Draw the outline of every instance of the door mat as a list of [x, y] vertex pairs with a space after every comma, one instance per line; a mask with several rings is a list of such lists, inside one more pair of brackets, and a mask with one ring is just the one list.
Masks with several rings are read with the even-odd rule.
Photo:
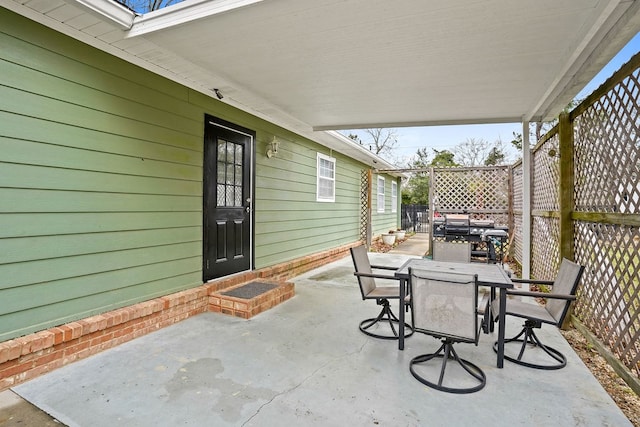
[[278, 287], [278, 285], [269, 283], [251, 282], [246, 284], [228, 291], [222, 293], [223, 295], [237, 298], [246, 299], [251, 299], [256, 297], [264, 293], [274, 289]]
[[209, 311], [222, 313], [248, 319], [281, 303], [291, 298], [295, 295], [295, 285], [290, 282], [277, 282], [257, 281], [238, 285], [237, 287], [220, 290], [209, 295]]

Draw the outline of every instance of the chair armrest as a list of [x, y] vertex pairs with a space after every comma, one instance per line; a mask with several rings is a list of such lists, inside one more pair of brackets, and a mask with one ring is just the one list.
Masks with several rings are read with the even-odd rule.
[[397, 267], [387, 266], [375, 265], [371, 265], [371, 268], [374, 269], [394, 270], [395, 270], [399, 269]]
[[400, 280], [398, 277], [386, 275], [369, 273], [355, 272], [354, 273], [355, 276], [366, 277], [376, 278], [385, 279]]
[[527, 291], [507, 290], [507, 295], [511, 295], [531, 297], [536, 297], [552, 299], [575, 300], [578, 298], [574, 295], [558, 294], [554, 294], [542, 292]]
[[511, 281], [515, 283], [522, 283], [537, 284], [541, 284], [549, 286], [553, 286], [554, 282], [555, 281], [543, 280], [535, 280], [525, 279], [515, 278], [511, 278]]

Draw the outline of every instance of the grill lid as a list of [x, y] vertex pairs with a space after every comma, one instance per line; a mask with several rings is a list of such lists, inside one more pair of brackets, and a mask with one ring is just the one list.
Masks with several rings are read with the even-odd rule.
[[469, 227], [470, 220], [469, 219], [469, 215], [465, 214], [447, 214], [445, 217], [445, 225], [448, 226], [465, 227]]
[[463, 214], [447, 214], [445, 217], [445, 233], [449, 235], [455, 234], [456, 235], [469, 235], [469, 215]]

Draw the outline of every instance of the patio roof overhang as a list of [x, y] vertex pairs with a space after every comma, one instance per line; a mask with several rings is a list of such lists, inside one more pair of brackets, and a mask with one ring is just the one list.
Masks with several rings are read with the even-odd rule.
[[384, 0], [190, 0], [140, 16], [110, 0], [0, 0], [1, 5], [110, 53], [213, 97], [217, 88], [225, 102], [378, 167], [391, 165], [334, 132], [317, 132], [338, 129], [532, 121], [553, 119], [640, 29], [640, 1], [630, 0], [543, 0], [520, 2], [509, 0], [460, 1], [414, 0], [391, 2]]

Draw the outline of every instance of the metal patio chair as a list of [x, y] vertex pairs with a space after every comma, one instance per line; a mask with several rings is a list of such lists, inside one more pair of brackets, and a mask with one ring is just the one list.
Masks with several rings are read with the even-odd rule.
[[[564, 258], [561, 263], [556, 279], [551, 281], [512, 279], [514, 283], [521, 283], [540, 284], [553, 287], [551, 293], [529, 291], [507, 290], [507, 295], [540, 298], [545, 298], [545, 306], [511, 298], [507, 299], [506, 314], [526, 319], [521, 330], [514, 338], [505, 339], [505, 359], [524, 366], [532, 368], [550, 370], [563, 368], [566, 364], [566, 357], [559, 351], [542, 343], [533, 330], [540, 329], [544, 322], [561, 328], [572, 301], [576, 299], [575, 293], [585, 267]], [[535, 361], [531, 358], [525, 360], [525, 351], [529, 348], [537, 348], [543, 350]], [[507, 343], [519, 342], [519, 353], [515, 357], [507, 354]], [[538, 357], [543, 355], [549, 363], [536, 363], [542, 358]], [[497, 305], [497, 299], [492, 305], [494, 318], [498, 315], [494, 310]], [[492, 348], [497, 352], [497, 341]]]
[[[375, 299], [378, 305], [383, 306], [377, 317], [363, 320], [359, 325], [359, 329], [365, 334], [376, 338], [385, 339], [398, 339], [398, 330], [397, 326], [399, 320], [392, 310], [390, 306], [389, 300], [398, 300], [400, 297], [399, 279], [391, 275], [377, 274], [372, 271], [377, 270], [396, 271], [395, 267], [375, 265], [371, 265], [368, 256], [366, 247], [362, 245], [350, 249], [355, 270], [354, 274], [357, 278], [363, 300], [371, 299]], [[392, 280], [399, 283], [393, 286], [377, 286], [375, 279], [383, 279]], [[413, 325], [409, 325], [405, 323], [405, 338], [411, 336], [414, 330]], [[410, 309], [410, 298], [407, 298], [403, 307]], [[385, 332], [384, 328], [387, 324], [389, 328]]]
[[[421, 383], [438, 390], [458, 394], [480, 391], [486, 385], [486, 375], [477, 365], [459, 357], [454, 347], [454, 343], [469, 343], [478, 344], [480, 330], [477, 312], [478, 296], [477, 275], [450, 273], [439, 273], [414, 269], [410, 269], [410, 284], [414, 316], [415, 330], [441, 339], [442, 343], [436, 352], [417, 356], [410, 361], [410, 372]], [[435, 369], [430, 369], [426, 364], [433, 359], [442, 359], [439, 374], [434, 374]], [[450, 361], [458, 364], [447, 366]], [[450, 374], [445, 378], [446, 371]]]

